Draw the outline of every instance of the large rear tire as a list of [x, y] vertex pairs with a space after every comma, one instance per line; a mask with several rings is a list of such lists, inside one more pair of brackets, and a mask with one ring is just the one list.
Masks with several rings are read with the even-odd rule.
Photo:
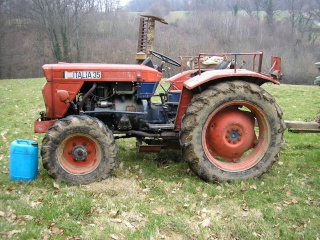
[[114, 167], [116, 162], [117, 148], [112, 133], [102, 122], [95, 118], [86, 115], [76, 116], [71, 115], [56, 122], [47, 132], [42, 142], [41, 154], [44, 168], [48, 171], [49, 175], [58, 180], [74, 185], [85, 184], [106, 179], [110, 174]]
[[183, 156], [188, 163], [193, 172], [201, 178], [209, 182], [227, 181], [231, 180], [242, 179], [257, 178], [269, 170], [278, 157], [283, 143], [283, 133], [285, 129], [284, 121], [282, 119], [282, 112], [272, 96], [260, 87], [254, 84], [238, 81], [221, 83], [216, 85], [195, 96], [189, 105], [183, 118], [180, 135]]

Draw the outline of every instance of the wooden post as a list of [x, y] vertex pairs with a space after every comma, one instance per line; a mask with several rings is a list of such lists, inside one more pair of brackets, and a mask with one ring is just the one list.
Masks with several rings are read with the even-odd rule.
[[320, 124], [317, 122], [311, 122], [293, 121], [285, 121], [286, 129], [287, 127], [288, 131], [298, 133], [298, 132], [305, 133], [320, 133]]

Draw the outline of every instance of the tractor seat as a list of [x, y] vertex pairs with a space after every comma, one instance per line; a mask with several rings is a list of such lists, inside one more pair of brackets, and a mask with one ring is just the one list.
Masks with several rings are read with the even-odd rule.
[[217, 66], [215, 69], [215, 70], [228, 69], [234, 69], [235, 63], [235, 61], [233, 60], [229, 61], [224, 61], [218, 65]]
[[225, 69], [229, 68], [229, 66], [231, 62], [232, 61], [223, 61], [223, 62], [216, 66], [215, 70], [218, 70]]

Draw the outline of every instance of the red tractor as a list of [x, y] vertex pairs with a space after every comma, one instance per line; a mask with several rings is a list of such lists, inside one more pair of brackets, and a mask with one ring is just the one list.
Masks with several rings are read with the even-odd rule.
[[[140, 151], [157, 151], [168, 148], [181, 148], [183, 156], [194, 173], [202, 179], [209, 182], [224, 181], [239, 179], [257, 178], [269, 170], [278, 157], [283, 141], [284, 123], [281, 110], [273, 97], [260, 86], [265, 83], [279, 84], [281, 73], [281, 58], [272, 57], [270, 71], [266, 73], [261, 72], [263, 52], [247, 53], [200, 54], [196, 56], [181, 57], [179, 62], [155, 51], [148, 51], [155, 57], [161, 59], [161, 63], [156, 67], [149, 56], [138, 64], [91, 64], [69, 63], [47, 64], [42, 67], [47, 81], [42, 89], [46, 110], [35, 123], [35, 133], [46, 133], [42, 143], [41, 154], [44, 167], [52, 177], [70, 184], [85, 184], [106, 179], [116, 165], [117, 151], [115, 139], [133, 137], [137, 138], [137, 145]], [[164, 62], [181, 68], [180, 73], [166, 80], [170, 84], [160, 93], [155, 92], [161, 80]], [[250, 70], [243, 69], [250, 64]], [[156, 102], [152, 101], [155, 97], [160, 99]]]

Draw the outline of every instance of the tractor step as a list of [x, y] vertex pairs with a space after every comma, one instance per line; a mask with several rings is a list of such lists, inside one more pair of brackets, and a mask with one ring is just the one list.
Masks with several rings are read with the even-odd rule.
[[136, 145], [138, 149], [138, 152], [160, 152], [162, 148], [163, 149], [180, 149], [180, 145], [178, 141], [163, 140], [145, 139], [144, 142], [137, 140]]
[[174, 124], [172, 123], [170, 124], [148, 124], [146, 125], [150, 128], [148, 129], [155, 130], [173, 130], [174, 128]]

